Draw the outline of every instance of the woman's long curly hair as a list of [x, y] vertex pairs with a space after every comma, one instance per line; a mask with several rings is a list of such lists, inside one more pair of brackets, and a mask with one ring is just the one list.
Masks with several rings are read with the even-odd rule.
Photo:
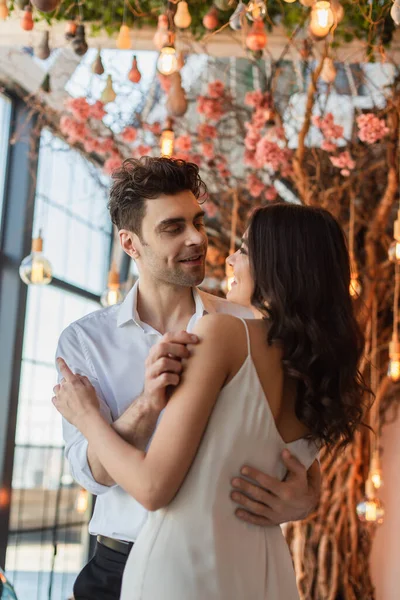
[[355, 317], [350, 292], [350, 262], [344, 232], [332, 215], [324, 209], [281, 203], [258, 209], [252, 217], [248, 233], [249, 259], [255, 282], [252, 304], [270, 320], [268, 344], [279, 343], [283, 348], [283, 366], [287, 374], [297, 380], [296, 416], [309, 430], [309, 438], [330, 446], [340, 441], [343, 446], [353, 439], [355, 431], [362, 421], [367, 390], [358, 369], [364, 346], [364, 338]]

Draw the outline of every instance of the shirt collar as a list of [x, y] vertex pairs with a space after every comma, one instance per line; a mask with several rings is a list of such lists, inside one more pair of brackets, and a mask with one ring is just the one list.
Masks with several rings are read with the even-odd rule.
[[[137, 299], [139, 280], [137, 280], [120, 306], [117, 321], [117, 326], [121, 327], [127, 323], [133, 321], [136, 325], [141, 326], [140, 319], [137, 310]], [[193, 288], [193, 296], [195, 303], [195, 312], [193, 317], [196, 321], [202, 317], [206, 313], [211, 313], [215, 312], [215, 307], [208, 301], [207, 294], [196, 288]]]

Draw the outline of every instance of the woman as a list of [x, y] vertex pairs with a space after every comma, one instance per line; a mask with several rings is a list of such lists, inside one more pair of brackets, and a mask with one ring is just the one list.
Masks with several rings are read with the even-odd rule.
[[354, 318], [349, 290], [350, 269], [344, 234], [335, 219], [325, 210], [293, 205], [279, 204], [258, 210], [254, 215], [241, 247], [228, 261], [233, 267], [235, 279], [228, 297], [232, 301], [252, 307], [259, 318], [246, 321], [227, 315], [206, 315], [194, 329], [201, 341], [187, 362], [181, 383], [171, 397], [147, 453], [126, 444], [101, 417], [94, 388], [86, 381], [67, 391], [64, 383], [54, 400], [56, 408], [83, 433], [112, 478], [151, 512], [128, 560], [123, 581], [121, 600], [298, 600], [294, 573], [287, 545], [278, 526], [265, 529], [253, 527], [234, 518], [234, 507], [226, 497], [229, 481], [243, 460], [281, 479], [286, 475], [279, 455], [286, 446], [308, 468], [314, 460], [319, 446], [350, 441], [361, 421], [364, 389], [357, 371], [364, 341]]

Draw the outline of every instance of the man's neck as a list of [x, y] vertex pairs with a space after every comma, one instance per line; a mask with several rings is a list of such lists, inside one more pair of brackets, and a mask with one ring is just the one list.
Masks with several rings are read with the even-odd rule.
[[153, 328], [162, 334], [169, 332], [182, 330], [186, 328], [195, 311], [195, 303], [192, 288], [179, 286], [173, 286], [157, 282], [149, 281], [141, 277], [138, 287], [137, 300], [137, 310], [140, 320]]

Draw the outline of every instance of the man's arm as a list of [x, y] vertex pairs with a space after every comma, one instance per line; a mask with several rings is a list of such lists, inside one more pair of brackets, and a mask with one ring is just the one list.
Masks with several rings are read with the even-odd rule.
[[[164, 335], [160, 342], [151, 349], [146, 363], [145, 384], [144, 391], [112, 425], [113, 429], [126, 441], [140, 450], [145, 450], [152, 436], [160, 414], [167, 402], [169, 381], [162, 375], [166, 373], [180, 374], [182, 370], [181, 359], [188, 358], [190, 354], [187, 348], [187, 344], [194, 344], [198, 341], [197, 337], [184, 332]], [[64, 423], [64, 429], [72, 428], [79, 439], [78, 444], [83, 440], [86, 445], [86, 458], [81, 457], [81, 462], [86, 462], [94, 482], [101, 485], [101, 491], [116, 484], [103, 466], [90, 445], [84, 439], [82, 435], [71, 425]], [[62, 344], [61, 338], [57, 355], [68, 362], [69, 349], [67, 344]], [[59, 382], [64, 379], [66, 374], [70, 371], [64, 362], [56, 361], [60, 373]], [[72, 367], [71, 371], [75, 374], [87, 376], [82, 369]], [[100, 399], [99, 386], [93, 381], [93, 377], [88, 378], [94, 386]], [[102, 414], [110, 424], [111, 422], [111, 414], [108, 419], [103, 406]], [[91, 493], [100, 493], [98, 490]], [[83, 354], [80, 361], [84, 360]]]
[[255, 525], [264, 526], [279, 525], [286, 522], [301, 520], [307, 517], [316, 507], [319, 500], [321, 485], [321, 474], [319, 464], [317, 460], [312, 464], [308, 471], [287, 449], [282, 452], [282, 459], [286, 466], [288, 472], [284, 482], [245, 465], [240, 472], [247, 478], [235, 477], [232, 481], [232, 488], [231, 497], [239, 506], [236, 510], [236, 516], [242, 520]]

